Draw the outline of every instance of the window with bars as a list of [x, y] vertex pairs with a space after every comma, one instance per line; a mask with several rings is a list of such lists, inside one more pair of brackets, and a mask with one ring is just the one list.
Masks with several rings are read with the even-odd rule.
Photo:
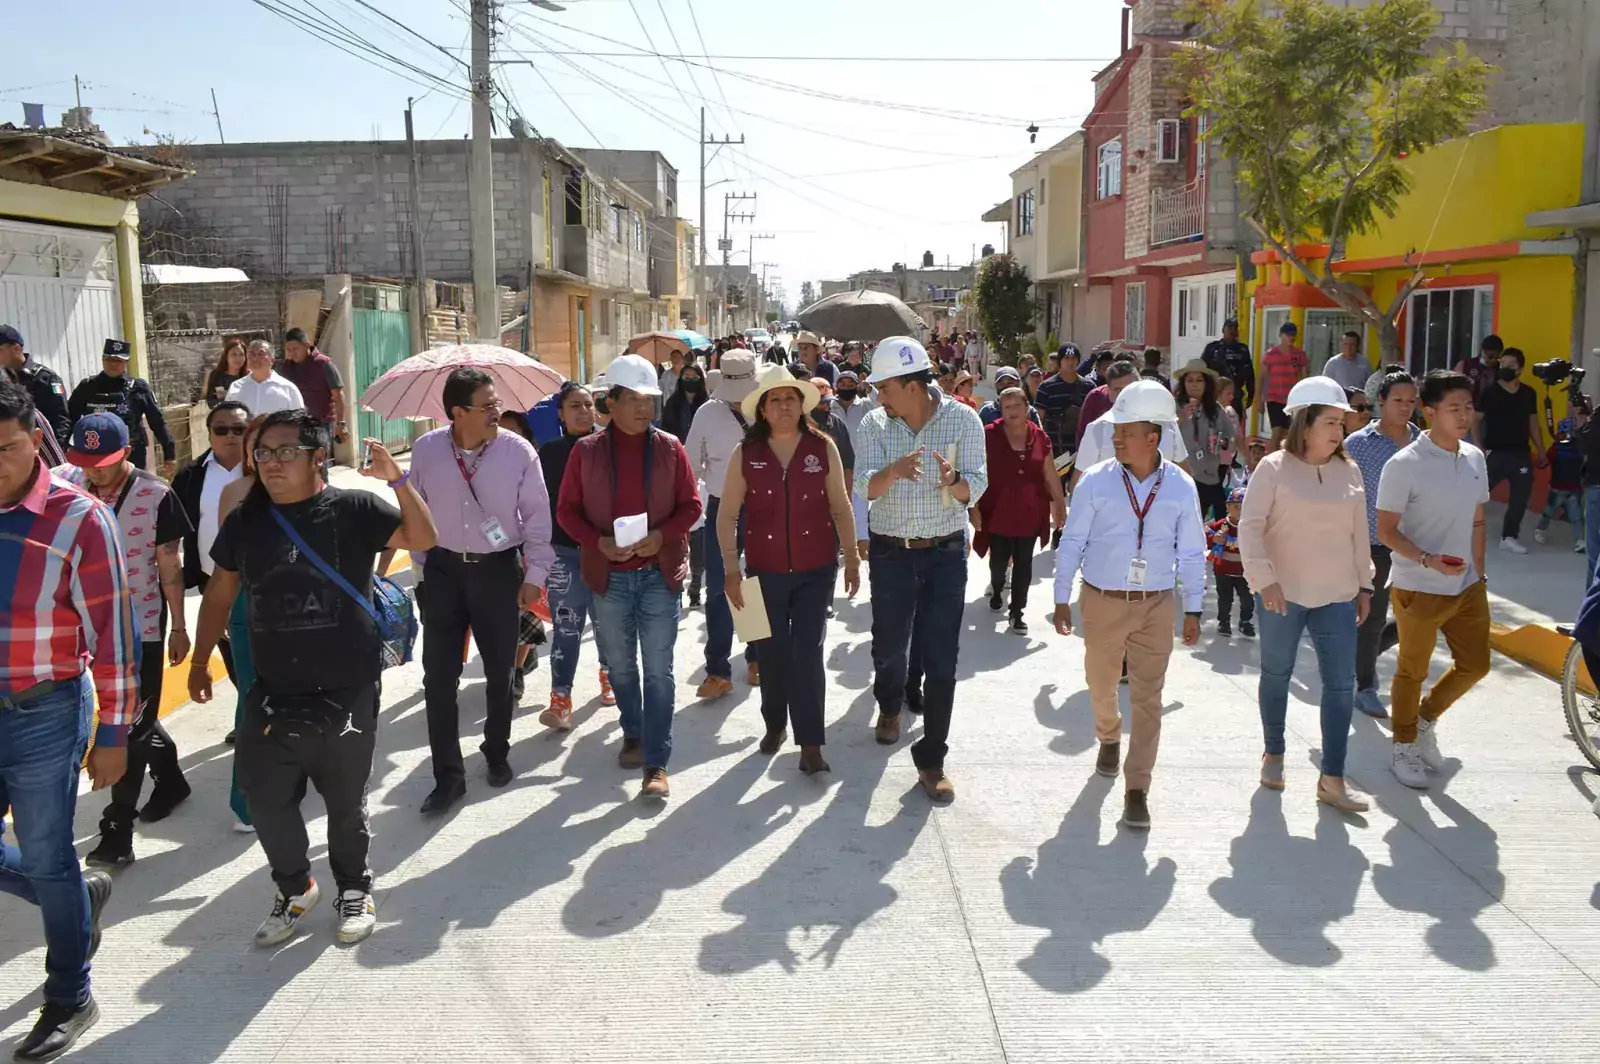
[[1178, 119], [1160, 119], [1157, 123], [1157, 136], [1158, 154], [1157, 163], [1171, 163], [1180, 161], [1182, 136], [1182, 122]]
[[1033, 234], [1034, 230], [1036, 204], [1035, 194], [1031, 189], [1017, 196], [1016, 209], [1017, 235], [1024, 236]]
[[1476, 353], [1483, 337], [1492, 332], [1495, 306], [1495, 289], [1491, 286], [1423, 290], [1411, 295], [1408, 307], [1409, 320], [1407, 362], [1410, 372], [1418, 376], [1432, 369], [1452, 367], [1455, 363]]
[[1098, 150], [1097, 198], [1102, 199], [1120, 195], [1122, 190], [1122, 143], [1120, 137], [1101, 145]]
[[1146, 282], [1134, 282], [1126, 285], [1125, 308], [1124, 338], [1127, 343], [1142, 345], [1146, 342]]

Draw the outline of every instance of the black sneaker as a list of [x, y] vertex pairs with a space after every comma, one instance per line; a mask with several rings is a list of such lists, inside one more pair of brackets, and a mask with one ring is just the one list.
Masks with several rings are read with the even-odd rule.
[[150, 798], [139, 814], [140, 820], [147, 823], [154, 823], [166, 819], [176, 808], [190, 797], [192, 790], [189, 784], [181, 776], [174, 782], [160, 782], [153, 788]]
[[1232, 633], [1231, 623], [1228, 619], [1224, 618], [1217, 621], [1217, 635], [1225, 637], [1231, 637]]
[[236, 730], [230, 729], [223, 740], [226, 745], [235, 745], [236, 741]]
[[1129, 789], [1125, 795], [1125, 807], [1123, 822], [1127, 827], [1135, 829], [1147, 829], [1152, 825], [1145, 791]]
[[923, 712], [923, 695], [919, 688], [906, 687], [903, 709], [919, 717]]
[[1241, 635], [1246, 637], [1253, 638], [1257, 635], [1255, 627], [1253, 623], [1249, 621], [1242, 621], [1239, 626]]
[[135, 860], [132, 844], [132, 827], [122, 829], [107, 826], [103, 824], [99, 844], [84, 857], [85, 863], [93, 868], [119, 869], [127, 867]]
[[1024, 636], [1028, 635], [1028, 626], [1024, 619], [1020, 616], [1015, 616], [1011, 618], [1009, 630], [1014, 634]]
[[95, 1024], [100, 1016], [96, 1001], [91, 997], [84, 1005], [74, 1007], [47, 1002], [41, 1010], [39, 1018], [29, 1034], [13, 1052], [13, 1060], [27, 1062], [40, 1062], [54, 1060], [70, 1051], [82, 1034]]
[[989, 608], [995, 612], [1001, 612], [1004, 608], [1004, 604], [1002, 594], [998, 591], [991, 593], [989, 600]]
[[100, 947], [102, 938], [101, 919], [104, 908], [113, 890], [113, 879], [108, 873], [101, 871], [89, 871], [83, 876], [89, 897], [90, 911], [91, 936], [86, 959], [92, 959]]
[[[523, 698], [525, 693], [525, 679], [526, 675], [522, 670], [518, 669], [514, 671], [511, 687], [511, 691], [514, 702], [519, 704]], [[534, 656], [531, 652], [530, 658]]]
[[699, 590], [695, 589], [691, 589], [688, 593], [688, 604], [690, 609], [700, 608], [701, 604], [701, 594]]
[[507, 786], [514, 779], [514, 771], [506, 760], [490, 761], [487, 767], [487, 781], [491, 787], [500, 788]]

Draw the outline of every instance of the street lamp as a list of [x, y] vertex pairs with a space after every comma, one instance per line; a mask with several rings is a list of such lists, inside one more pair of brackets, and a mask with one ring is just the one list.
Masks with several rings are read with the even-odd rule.
[[530, 0], [532, 5], [547, 11], [556, 12], [566, 11], [564, 6], [551, 0]]

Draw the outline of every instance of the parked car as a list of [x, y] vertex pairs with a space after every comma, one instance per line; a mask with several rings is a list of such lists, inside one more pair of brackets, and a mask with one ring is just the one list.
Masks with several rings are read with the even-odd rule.
[[764, 353], [772, 343], [772, 336], [765, 328], [752, 328], [744, 331], [745, 339], [757, 353]]

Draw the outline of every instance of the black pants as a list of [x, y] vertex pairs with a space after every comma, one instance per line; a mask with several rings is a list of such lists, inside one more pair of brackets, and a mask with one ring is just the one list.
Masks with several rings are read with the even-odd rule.
[[1206, 521], [1216, 520], [1226, 516], [1227, 491], [1221, 483], [1213, 484], [1202, 483], [1197, 480], [1195, 484], [1199, 499], [1202, 517]]
[[1254, 609], [1254, 600], [1245, 578], [1241, 575], [1214, 573], [1216, 584], [1218, 608], [1218, 619], [1220, 623], [1229, 623], [1236, 594], [1240, 602], [1239, 619], [1241, 624], [1248, 623], [1253, 619]]
[[958, 534], [931, 548], [909, 549], [881, 536], [871, 535], [869, 573], [872, 606], [872, 653], [875, 672], [874, 693], [881, 715], [898, 716], [903, 706], [913, 659], [918, 659], [925, 676], [923, 738], [912, 747], [913, 762], [921, 771], [942, 768], [948, 751], [947, 741], [953, 709], [965, 587], [966, 563], [964, 538]]
[[322, 693], [326, 715], [320, 727], [308, 728], [270, 719], [265, 703], [279, 706], [282, 700], [265, 694], [257, 682], [246, 695], [235, 753], [239, 785], [247, 800], [256, 831], [278, 889], [287, 897], [306, 891], [310, 878], [309, 840], [301, 807], [309, 780], [323, 798], [327, 813], [327, 856], [338, 890], [371, 891], [372, 876], [368, 862], [370, 832], [366, 796], [374, 755], [380, 684]]
[[826, 610], [833, 597], [837, 568], [833, 566], [799, 572], [758, 574], [772, 635], [761, 648], [761, 711], [769, 734], [781, 731], [787, 723], [792, 726], [794, 741], [803, 747], [824, 745], [825, 674], [824, 669], [824, 640], [827, 620]]
[[705, 569], [704, 546], [707, 528], [703, 527], [692, 531], [689, 536], [690, 556], [690, 575], [688, 583], [688, 589], [691, 595], [698, 596], [702, 589]]
[[426, 712], [434, 776], [439, 785], [464, 778], [465, 771], [460, 746], [458, 692], [463, 666], [463, 650], [469, 629], [479, 651], [484, 671], [486, 719], [482, 752], [491, 764], [507, 759], [513, 711], [512, 681], [519, 630], [518, 592], [523, 578], [517, 551], [508, 549], [470, 563], [451, 551], [429, 550], [424, 567], [423, 659]]
[[139, 693], [139, 715], [129, 731], [127, 747], [127, 767], [124, 775], [111, 789], [111, 800], [104, 812], [100, 827], [102, 833], [130, 832], [134, 821], [147, 769], [157, 789], [183, 786], [184, 780], [175, 745], [159, 719], [163, 674], [165, 666], [164, 642], [159, 640], [143, 642], [141, 650]]
[[1493, 491], [1501, 481], [1510, 481], [1508, 502], [1502, 525], [1501, 537], [1515, 539], [1520, 535], [1520, 525], [1527, 508], [1533, 484], [1532, 462], [1528, 451], [1488, 451], [1486, 458], [1489, 491]]
[[1014, 537], [991, 534], [989, 552], [992, 591], [1005, 587], [1008, 566], [1011, 570], [1010, 595], [1010, 617], [1014, 620], [1021, 619], [1026, 608], [1029, 588], [1032, 578], [1032, 564], [1036, 538], [1032, 536]]
[[1358, 629], [1356, 663], [1356, 685], [1358, 690], [1374, 690], [1378, 686], [1376, 664], [1378, 657], [1398, 643], [1397, 624], [1388, 618], [1390, 590], [1388, 584], [1392, 563], [1392, 553], [1389, 547], [1374, 543], [1370, 549], [1375, 570], [1374, 587], [1367, 619]]

